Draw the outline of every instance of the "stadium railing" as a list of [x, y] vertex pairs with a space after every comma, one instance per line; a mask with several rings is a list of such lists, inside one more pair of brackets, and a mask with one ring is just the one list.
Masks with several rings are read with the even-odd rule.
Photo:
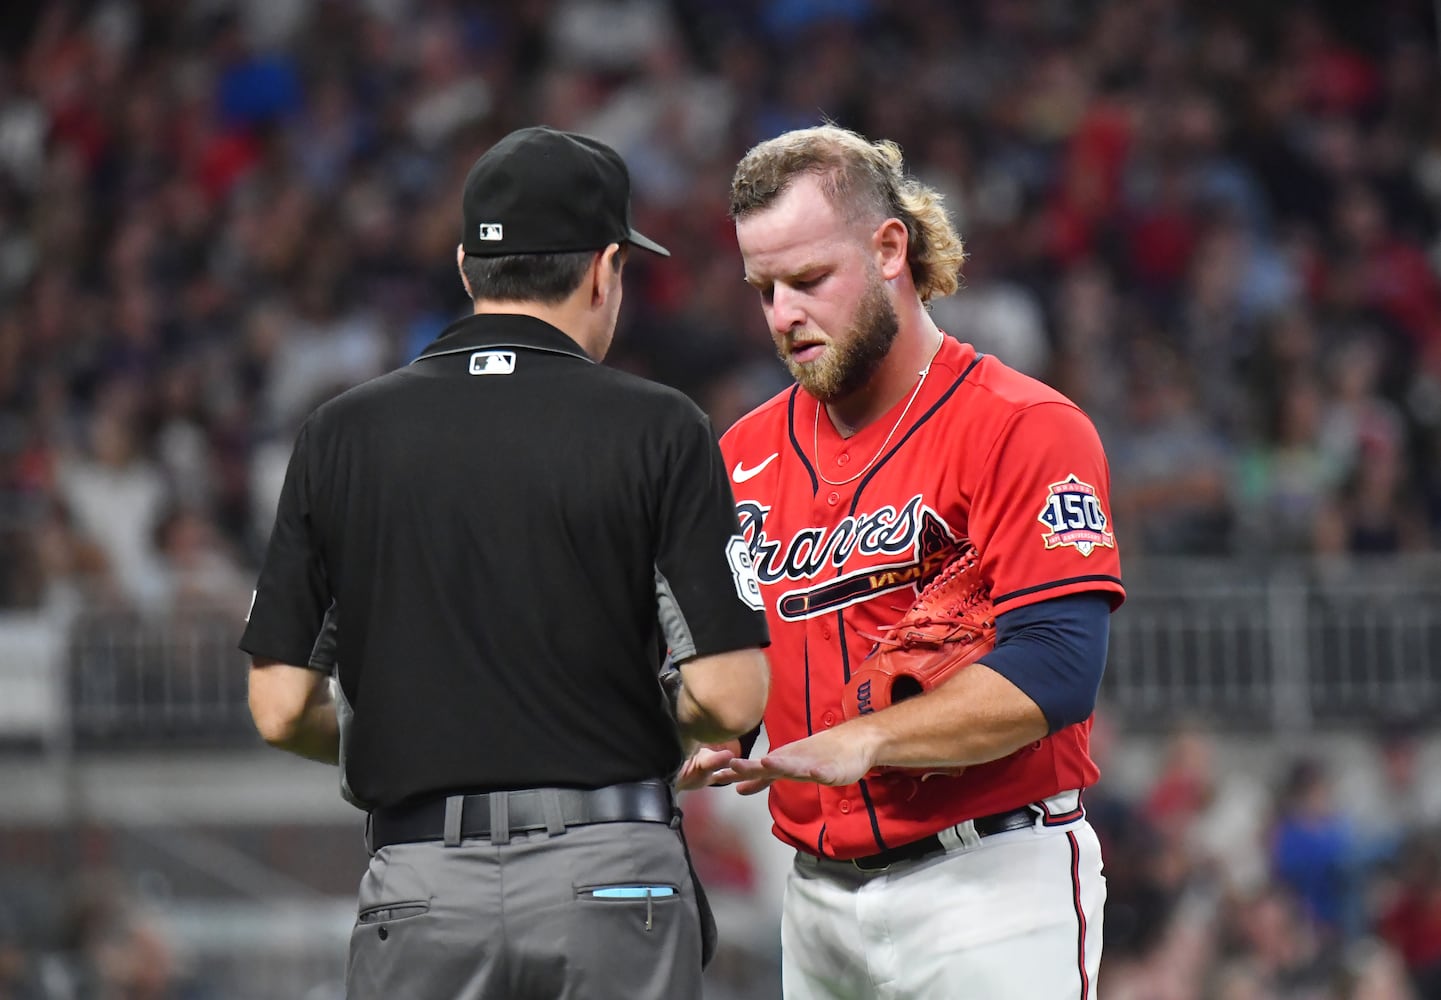
[[[1112, 620], [1109, 662], [1101, 698], [1136, 730], [1158, 729], [1184, 718], [1221, 727], [1299, 733], [1318, 727], [1362, 725], [1379, 718], [1441, 711], [1441, 556], [1402, 560], [1253, 563], [1235, 560], [1142, 561], [1127, 568], [1128, 600]], [[62, 613], [10, 611], [0, 615], [0, 742], [39, 741], [83, 752], [89, 749], [240, 747], [257, 743], [246, 707], [246, 657], [235, 647], [241, 624], [230, 616], [206, 611], [153, 615], [102, 607], [82, 607]]]

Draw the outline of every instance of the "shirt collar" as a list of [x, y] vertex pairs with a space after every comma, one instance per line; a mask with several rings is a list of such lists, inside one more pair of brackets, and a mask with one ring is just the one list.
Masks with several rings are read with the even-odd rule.
[[464, 317], [448, 326], [414, 361], [418, 361], [437, 356], [494, 348], [510, 348], [541, 351], [569, 355], [594, 363], [577, 342], [554, 326], [534, 317], [514, 314], [482, 314]]

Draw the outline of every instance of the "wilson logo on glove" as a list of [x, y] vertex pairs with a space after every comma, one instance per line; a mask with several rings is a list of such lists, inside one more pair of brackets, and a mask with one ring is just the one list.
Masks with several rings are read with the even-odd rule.
[[867, 715], [934, 688], [995, 647], [995, 615], [988, 588], [981, 578], [976, 547], [968, 543], [921, 593], [900, 621], [875, 638], [877, 644], [848, 682], [842, 707], [847, 720]]

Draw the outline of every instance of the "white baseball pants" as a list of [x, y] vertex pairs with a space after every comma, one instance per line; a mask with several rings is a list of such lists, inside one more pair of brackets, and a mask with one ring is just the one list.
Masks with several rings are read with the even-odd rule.
[[942, 854], [868, 875], [849, 865], [800, 855], [788, 878], [782, 917], [783, 994], [786, 1000], [1094, 1000], [1102, 946], [1102, 915], [1106, 891], [1097, 836], [1084, 818], [1059, 826], [1046, 826], [1039, 817], [1035, 826], [958, 844]]

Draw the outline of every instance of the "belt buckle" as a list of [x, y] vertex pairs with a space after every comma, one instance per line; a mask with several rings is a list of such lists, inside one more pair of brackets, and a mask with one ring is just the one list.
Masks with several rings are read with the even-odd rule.
[[858, 871], [867, 874], [877, 874], [889, 871], [895, 862], [888, 862], [882, 865], [876, 866], [867, 866], [862, 864], [863, 858], [854, 858], [849, 861]]

